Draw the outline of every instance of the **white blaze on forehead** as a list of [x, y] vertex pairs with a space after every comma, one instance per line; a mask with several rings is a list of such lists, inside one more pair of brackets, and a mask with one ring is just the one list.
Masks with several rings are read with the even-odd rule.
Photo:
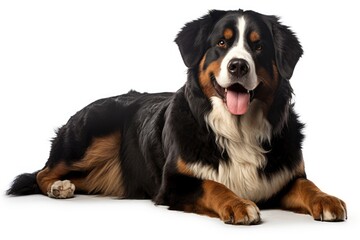
[[255, 70], [255, 64], [253, 59], [249, 51], [245, 48], [246, 42], [246, 34], [245, 36], [246, 28], [246, 21], [243, 16], [238, 19], [237, 27], [238, 29], [238, 39], [229, 50], [222, 61], [220, 68], [219, 76], [215, 76], [219, 85], [225, 88], [229, 87], [233, 82], [231, 82], [230, 77], [228, 70], [228, 64], [232, 59], [236, 58], [243, 59], [247, 61], [250, 67], [249, 72], [244, 81], [245, 87], [249, 90], [253, 90], [257, 86], [258, 82]]

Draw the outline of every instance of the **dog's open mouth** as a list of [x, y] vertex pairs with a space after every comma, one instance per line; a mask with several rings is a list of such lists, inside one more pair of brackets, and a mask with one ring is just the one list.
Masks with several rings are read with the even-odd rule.
[[215, 78], [213, 78], [213, 84], [217, 92], [223, 100], [227, 107], [227, 108], [231, 114], [236, 115], [242, 115], [246, 113], [247, 111], [253, 95], [253, 91], [248, 90], [238, 83], [236, 83], [226, 88], [223, 88], [217, 83]]

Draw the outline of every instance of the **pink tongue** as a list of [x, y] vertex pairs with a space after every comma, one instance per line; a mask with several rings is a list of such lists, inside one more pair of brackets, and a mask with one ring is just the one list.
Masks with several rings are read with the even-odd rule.
[[231, 114], [238, 115], [240, 115], [245, 114], [248, 108], [248, 105], [250, 101], [250, 94], [248, 93], [240, 93], [233, 91], [228, 90], [226, 96], [226, 103], [227, 107]]

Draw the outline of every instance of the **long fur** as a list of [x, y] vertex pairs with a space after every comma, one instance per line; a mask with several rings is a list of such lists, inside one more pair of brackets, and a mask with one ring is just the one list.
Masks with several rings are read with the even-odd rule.
[[[178, 35], [175, 41], [178, 45], [185, 64], [188, 68], [188, 79], [184, 86], [174, 93], [164, 93], [150, 94], [132, 91], [126, 94], [99, 100], [90, 104], [70, 118], [68, 122], [57, 131], [57, 135], [53, 140], [49, 158], [43, 169], [50, 172], [62, 163], [65, 174], [56, 177], [60, 179], [87, 180], [82, 182], [83, 192], [90, 194], [116, 195], [121, 198], [149, 198], [160, 204], [165, 204], [174, 209], [184, 209], [185, 205], [201, 196], [203, 190], [201, 186], [203, 180], [213, 180], [223, 184], [240, 196], [261, 203], [275, 197], [296, 177], [304, 177], [301, 149], [303, 124], [299, 122], [291, 104], [292, 89], [288, 80], [292, 75], [295, 65], [302, 53], [301, 46], [295, 35], [274, 16], [267, 16], [249, 11], [218, 11], [214, 10], [201, 18], [187, 24]], [[213, 61], [223, 60], [226, 52], [213, 46], [223, 26], [230, 26], [237, 23], [240, 17], [249, 23], [245, 25], [263, 32], [269, 48], [261, 57], [248, 53], [254, 58], [255, 66], [263, 69], [267, 76], [259, 78], [268, 80], [270, 85], [277, 83], [276, 88], [270, 95], [272, 102], [264, 102], [256, 90], [248, 112], [243, 116], [232, 116], [211, 87], [210, 78], [200, 79], [199, 68], [201, 59], [205, 59], [202, 71]], [[6, 194], [21, 195], [40, 193], [37, 178], [39, 173], [19, 175]], [[90, 157], [86, 157], [94, 150], [97, 139], [104, 139], [113, 134], [119, 137], [118, 147], [110, 154], [105, 153]], [[107, 170], [98, 168], [111, 166], [120, 168], [104, 179]], [[114, 184], [122, 189], [114, 191], [103, 185]], [[112, 164], [98, 164], [110, 159]], [[91, 188], [86, 188], [86, 182], [91, 182]], [[209, 81], [205, 92], [203, 84]], [[184, 169], [179, 169], [179, 164], [183, 164]], [[83, 170], [78, 166], [87, 166]], [[212, 91], [215, 96], [208, 96]]]

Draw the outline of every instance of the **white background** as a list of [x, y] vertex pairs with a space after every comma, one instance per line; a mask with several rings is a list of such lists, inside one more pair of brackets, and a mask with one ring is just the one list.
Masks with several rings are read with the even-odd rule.
[[[24, 1], [13, 1], [0, 2], [0, 149], [1, 153], [0, 184], [0, 239], [18, 239], [22, 237], [44, 239], [59, 239], [80, 237], [94, 239], [137, 239], [141, 238], [162, 239], [231, 239], [287, 238], [296, 239], [335, 238], [359, 239], [360, 213], [358, 195], [360, 118], [359, 111], [359, 12], [355, 1], [239, 1], [154, 1]], [[216, 219], [190, 214], [168, 211], [161, 207], [156, 207], [149, 201], [114, 200], [107, 198], [79, 196], [68, 200], [54, 200], [38, 195], [26, 197], [8, 197], [3, 194], [15, 176], [24, 172], [31, 172], [41, 168], [46, 161], [55, 129], [65, 123], [72, 114], [94, 100], [127, 92], [131, 89], [150, 92], [175, 91], [186, 81], [186, 70], [173, 39], [185, 23], [201, 16], [211, 9], [235, 9], [239, 8], [255, 10], [262, 13], [280, 15], [283, 22], [294, 30], [302, 43], [305, 53], [299, 62], [291, 81], [296, 94], [296, 109], [300, 114], [302, 121], [306, 122], [304, 152], [307, 174], [322, 190], [346, 200], [348, 207], [349, 220], [342, 223], [325, 223], [313, 221], [310, 216], [275, 210], [262, 212], [263, 224], [256, 226], [228, 226]]]

